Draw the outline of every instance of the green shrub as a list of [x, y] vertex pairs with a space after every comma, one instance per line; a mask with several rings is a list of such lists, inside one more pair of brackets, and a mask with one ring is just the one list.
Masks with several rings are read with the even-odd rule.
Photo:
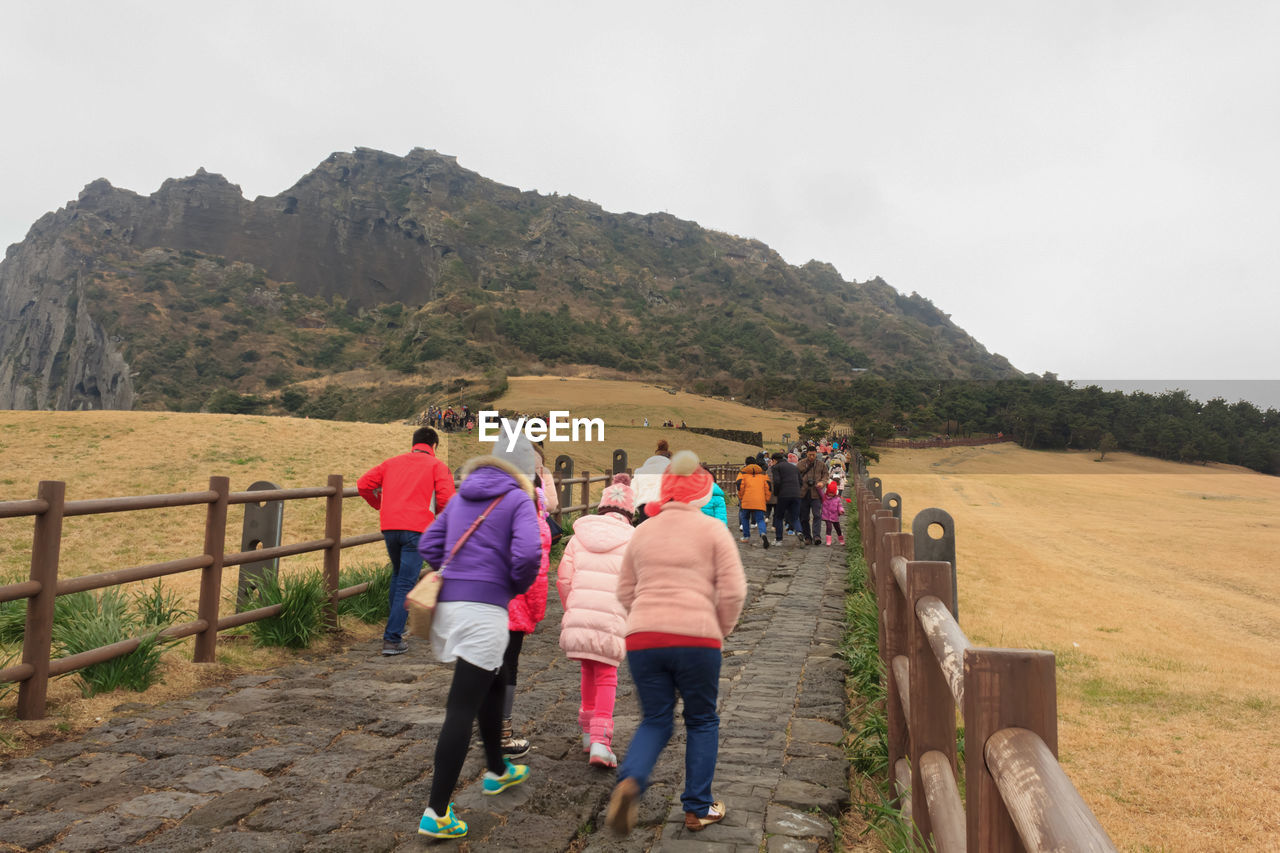
[[[90, 696], [120, 688], [142, 691], [159, 680], [158, 665], [165, 641], [158, 636], [159, 632], [190, 613], [178, 606], [177, 594], [164, 589], [158, 579], [149, 592], [135, 593], [131, 599], [116, 587], [97, 594], [82, 592], [60, 596], [55, 599], [52, 635], [52, 652], [55, 657], [69, 656], [136, 637], [142, 637], [141, 645], [132, 652], [112, 660], [86, 667], [71, 674], [80, 682], [83, 696]], [[0, 668], [9, 665], [5, 660], [17, 658], [24, 638], [27, 598], [0, 604]], [[17, 650], [6, 652], [9, 646], [16, 646]]]
[[261, 647], [270, 646], [293, 648], [306, 648], [324, 632], [323, 611], [326, 599], [322, 576], [317, 572], [302, 575], [289, 576], [281, 580], [278, 574], [270, 573], [264, 576], [253, 596], [251, 609], [280, 604], [282, 609], [279, 615], [250, 623], [249, 628], [255, 644]]
[[21, 598], [16, 600], [0, 603], [0, 645], [15, 644], [21, 644], [24, 636], [27, 599]]
[[582, 516], [576, 515], [571, 519], [562, 519], [560, 523], [562, 528], [562, 535], [560, 539], [553, 544], [549, 557], [551, 567], [558, 566], [559, 561], [569, 541], [573, 534], [573, 523]]
[[96, 596], [86, 591], [59, 597], [55, 605], [55, 620], [53, 628], [53, 645], [57, 656], [63, 657], [105, 646], [146, 633], [137, 649], [119, 657], [71, 672], [80, 684], [82, 695], [87, 697], [121, 688], [142, 692], [159, 679], [159, 664], [163, 647], [155, 626], [144, 625], [141, 617], [130, 609], [128, 601], [119, 588], [109, 588]]
[[390, 601], [391, 572], [388, 565], [361, 565], [342, 570], [339, 580], [339, 588], [345, 588], [365, 583], [369, 584], [368, 588], [362, 593], [340, 600], [338, 604], [339, 615], [355, 617], [368, 624], [375, 624], [386, 621], [389, 615]]
[[[21, 647], [9, 647], [0, 643], [0, 669], [6, 668], [19, 662], [21, 650]], [[4, 699], [19, 686], [17, 682], [4, 682], [0, 684], [0, 700]]]
[[[22, 643], [25, 635], [25, 623], [28, 599], [22, 598], [0, 604], [0, 644]], [[53, 640], [55, 647], [59, 640], [58, 634], [59, 626], [64, 625], [69, 621], [78, 618], [83, 613], [97, 606], [95, 597], [87, 591], [56, 597], [54, 607], [54, 635]], [[16, 581], [4, 581], [5, 585]]]
[[866, 588], [866, 567], [856, 547], [850, 547], [849, 552], [849, 589], [846, 598], [846, 631], [841, 654], [849, 667], [848, 679], [854, 692], [860, 697], [865, 711], [860, 725], [852, 734], [849, 759], [859, 773], [880, 780], [888, 778], [887, 749], [887, 724], [884, 711], [885, 689], [884, 667], [878, 652], [877, 608], [873, 592]]
[[193, 617], [194, 613], [188, 609], [181, 607], [179, 596], [173, 590], [164, 590], [161, 580], [157, 579], [148, 591], [133, 593], [132, 609], [137, 615], [144, 627], [162, 629]]

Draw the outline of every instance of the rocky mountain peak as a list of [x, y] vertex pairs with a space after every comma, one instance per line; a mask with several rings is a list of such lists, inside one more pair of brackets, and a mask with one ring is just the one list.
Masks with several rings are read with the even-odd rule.
[[[542, 195], [491, 181], [437, 151], [417, 147], [404, 156], [360, 147], [332, 154], [281, 194], [247, 200], [238, 184], [202, 167], [188, 177], [168, 179], [149, 197], [93, 180], [68, 207], [42, 217], [0, 265], [0, 406], [128, 406], [134, 397], [125, 357], [153, 384], [181, 355], [174, 342], [209, 341], [218, 328], [226, 346], [247, 351], [245, 364], [260, 364], [264, 350], [251, 342], [270, 328], [275, 352], [298, 351], [275, 372], [226, 368], [218, 379], [240, 392], [260, 392], [267, 373], [282, 382], [312, 360], [306, 347], [336, 347], [348, 367], [366, 363], [408, 371], [445, 356], [482, 366], [513, 360], [524, 365], [593, 364], [658, 377], [676, 376], [731, 390], [779, 373], [842, 374], [865, 370], [958, 377], [1019, 375], [1005, 360], [991, 355], [923, 297], [901, 295], [880, 279], [847, 283], [828, 262], [791, 266], [763, 242], [711, 231], [667, 213], [612, 213], [572, 195]], [[335, 303], [350, 317], [379, 316], [383, 325], [339, 322], [363, 330], [361, 343], [288, 333], [278, 317], [309, 330], [324, 330]], [[795, 313], [797, 305], [821, 312], [821, 322], [806, 322]], [[169, 384], [183, 394], [192, 393], [190, 376]], [[143, 344], [157, 343], [170, 355], [155, 359]], [[77, 370], [97, 382], [71, 381]]]

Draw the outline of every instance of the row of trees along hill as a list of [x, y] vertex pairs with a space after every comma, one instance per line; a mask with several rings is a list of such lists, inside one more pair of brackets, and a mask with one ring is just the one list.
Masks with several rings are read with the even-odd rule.
[[1030, 449], [1121, 450], [1175, 461], [1228, 463], [1280, 476], [1280, 409], [1261, 409], [1247, 401], [1229, 403], [1218, 397], [1202, 404], [1180, 389], [1158, 393], [1106, 391], [1094, 385], [1079, 387], [1050, 375], [1031, 380], [955, 381], [884, 380], [872, 375], [850, 383], [829, 386], [830, 394], [816, 410], [852, 424], [856, 442], [866, 448], [875, 440], [902, 437], [1006, 435]]

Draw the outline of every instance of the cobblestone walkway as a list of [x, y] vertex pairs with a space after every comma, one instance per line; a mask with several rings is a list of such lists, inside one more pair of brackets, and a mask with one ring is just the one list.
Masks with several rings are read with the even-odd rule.
[[[554, 592], [546, 623], [524, 643], [515, 712], [516, 728], [533, 741], [530, 781], [494, 798], [480, 796], [481, 750], [474, 743], [455, 800], [471, 831], [462, 842], [435, 842], [415, 834], [427, 797], [433, 753], [451, 673], [417, 639], [403, 656], [382, 658], [373, 643], [268, 675], [251, 676], [107, 724], [0, 767], [0, 850], [85, 851], [130, 849], [139, 853], [198, 851], [413, 851], [431, 849], [637, 853], [650, 850], [732, 853], [829, 849], [833, 817], [848, 800], [846, 764], [840, 751], [844, 666], [836, 655], [843, 626], [844, 548], [797, 548], [789, 541], [779, 548], [742, 547], [751, 591], [739, 628], [727, 641], [721, 686], [721, 744], [714, 793], [728, 805], [727, 820], [695, 834], [685, 831], [679, 797], [683, 781], [683, 735], [680, 721], [642, 802], [639, 827], [625, 840], [611, 836], [601, 820], [615, 774], [586, 764], [576, 723], [578, 669], [557, 647], [560, 610]], [[615, 747], [622, 754], [638, 721], [638, 707], [624, 666], [619, 678]]]

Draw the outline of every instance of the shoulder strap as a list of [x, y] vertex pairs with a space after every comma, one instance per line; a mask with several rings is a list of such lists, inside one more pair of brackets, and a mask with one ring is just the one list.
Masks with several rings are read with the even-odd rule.
[[494, 499], [477, 517], [455, 543], [441, 567], [441, 573], [449, 565], [458, 551], [470, 536], [494, 509], [507, 495], [503, 494]]

